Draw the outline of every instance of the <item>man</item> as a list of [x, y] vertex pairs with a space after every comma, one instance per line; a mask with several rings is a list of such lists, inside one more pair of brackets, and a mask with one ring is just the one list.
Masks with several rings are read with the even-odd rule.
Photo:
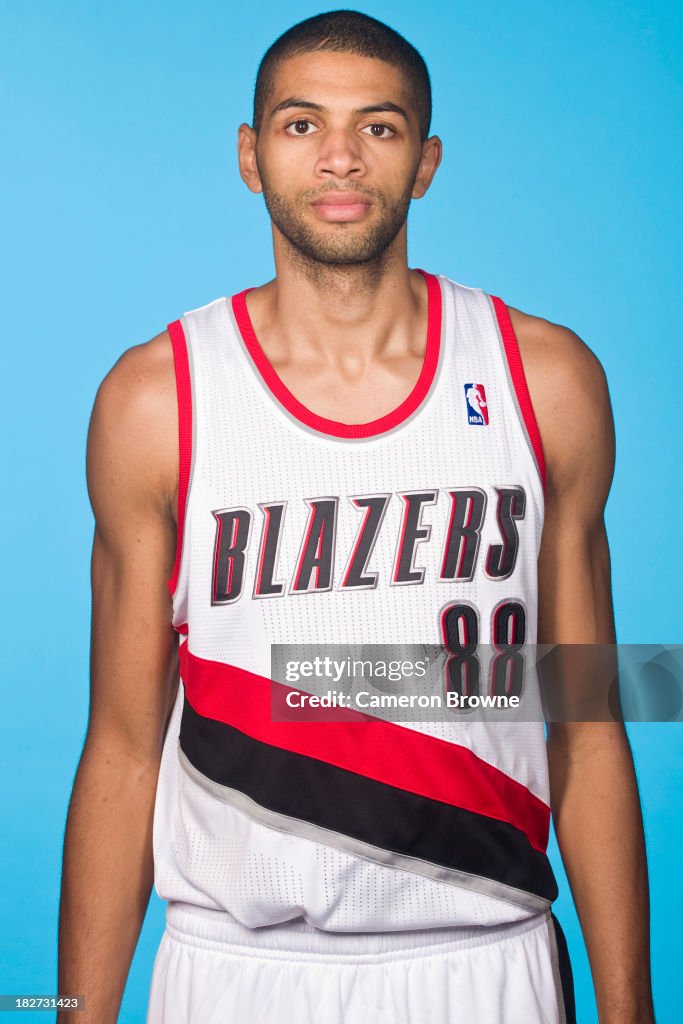
[[507, 307], [499, 298], [407, 265], [406, 217], [410, 201], [426, 194], [441, 159], [441, 141], [430, 134], [431, 100], [428, 72], [417, 50], [386, 26], [357, 12], [338, 11], [305, 20], [276, 41], [263, 59], [256, 84], [253, 126], [239, 126], [239, 166], [249, 190], [263, 193], [272, 222], [276, 275], [272, 281], [188, 312], [150, 342], [126, 350], [97, 391], [88, 444], [88, 485], [96, 520], [93, 554], [92, 684], [90, 720], [68, 816], [60, 913], [59, 991], [86, 994], [83, 1024], [114, 1022], [153, 883], [170, 906], [155, 964], [148, 1014], [150, 1024], [274, 1021], [284, 1015], [296, 1023], [573, 1021], [571, 971], [561, 930], [550, 908], [557, 890], [545, 851], [551, 811], [588, 948], [601, 1024], [644, 1024], [653, 1020], [649, 975], [647, 872], [637, 789], [627, 737], [619, 723], [550, 723], [546, 750], [542, 723], [400, 722], [331, 713], [324, 722], [288, 721], [272, 713], [271, 649], [274, 644], [442, 643], [455, 663], [467, 662], [467, 687], [487, 685], [479, 645], [511, 658], [526, 644], [612, 644], [614, 637], [604, 508], [614, 467], [613, 427], [606, 381], [599, 361], [571, 330]]

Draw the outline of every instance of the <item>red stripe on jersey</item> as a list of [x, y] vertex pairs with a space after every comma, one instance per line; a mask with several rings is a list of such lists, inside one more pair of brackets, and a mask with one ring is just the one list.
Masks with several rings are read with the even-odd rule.
[[186, 640], [180, 644], [180, 671], [189, 703], [199, 715], [225, 723], [266, 744], [302, 754], [410, 792], [509, 823], [524, 832], [534, 849], [546, 851], [550, 820], [550, 808], [523, 785], [463, 747], [347, 708], [340, 714], [335, 708], [315, 710], [315, 727], [303, 720], [304, 714], [297, 712], [297, 721], [273, 721], [272, 705], [286, 709], [285, 694], [303, 692], [239, 667], [202, 658], [190, 652]]
[[192, 455], [192, 394], [187, 343], [180, 319], [168, 325], [173, 352], [176, 382], [178, 413], [179, 467], [177, 522], [177, 538], [175, 560], [171, 578], [166, 583], [172, 596], [177, 585], [183, 546], [185, 516]]
[[348, 424], [321, 416], [311, 411], [294, 396], [275, 371], [260, 344], [256, 335], [246, 303], [246, 295], [252, 289], [248, 288], [232, 297], [232, 305], [236, 322], [244, 342], [266, 385], [281, 404], [294, 416], [307, 425], [321, 432], [340, 437], [366, 437], [385, 432], [399, 425], [418, 408], [428, 393], [434, 378], [439, 359], [442, 317], [441, 287], [436, 276], [419, 269], [426, 281], [428, 297], [428, 322], [425, 354], [420, 374], [411, 392], [403, 402], [391, 412], [369, 422], [357, 424]]
[[542, 442], [527, 383], [518, 343], [507, 306], [499, 297], [491, 295], [506, 354], [511, 377], [529, 437], [536, 459], [544, 491], [546, 486], [546, 468]]

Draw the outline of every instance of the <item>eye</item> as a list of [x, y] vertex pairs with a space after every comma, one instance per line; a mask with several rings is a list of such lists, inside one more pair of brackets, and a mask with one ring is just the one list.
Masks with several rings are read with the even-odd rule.
[[[307, 135], [311, 132], [304, 130], [308, 127], [314, 127], [310, 121], [305, 119], [298, 119], [285, 126], [285, 131], [290, 134], [301, 135]], [[295, 129], [295, 131], [290, 131], [291, 127]], [[303, 127], [304, 131], [297, 130]]]
[[[385, 124], [375, 123], [367, 126], [363, 129], [364, 133], [368, 127], [369, 128], [373, 137], [380, 139], [389, 138], [395, 134], [395, 130], [393, 128]], [[382, 133], [387, 133], [387, 132], [391, 134], [379, 134]]]

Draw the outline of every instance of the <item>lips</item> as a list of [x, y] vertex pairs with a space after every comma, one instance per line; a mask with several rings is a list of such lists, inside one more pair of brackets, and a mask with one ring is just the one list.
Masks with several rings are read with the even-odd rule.
[[326, 194], [312, 204], [317, 214], [324, 219], [330, 221], [343, 221], [360, 219], [370, 207], [370, 202], [359, 193], [351, 192], [335, 192]]

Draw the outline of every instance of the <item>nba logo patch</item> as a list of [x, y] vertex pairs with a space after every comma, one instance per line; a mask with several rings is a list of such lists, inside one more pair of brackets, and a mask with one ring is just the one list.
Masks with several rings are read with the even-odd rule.
[[469, 425], [488, 425], [489, 421], [488, 407], [484, 385], [477, 383], [466, 383], [464, 386], [467, 408], [468, 420]]

